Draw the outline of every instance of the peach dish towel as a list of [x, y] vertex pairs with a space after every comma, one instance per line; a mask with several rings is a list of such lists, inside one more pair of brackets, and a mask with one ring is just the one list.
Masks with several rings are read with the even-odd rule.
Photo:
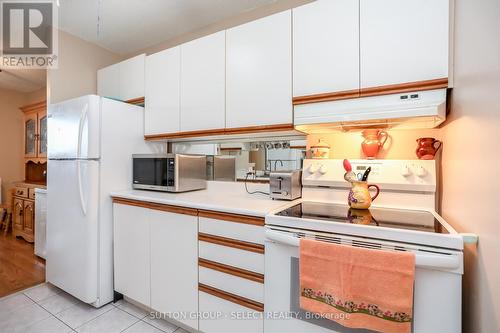
[[300, 239], [300, 307], [304, 310], [334, 321], [346, 327], [353, 328], [360, 328], [387, 333], [411, 333], [413, 306], [413, 294], [415, 270], [415, 254], [411, 252], [405, 252], [377, 250], [351, 246], [333, 244], [309, 239]]

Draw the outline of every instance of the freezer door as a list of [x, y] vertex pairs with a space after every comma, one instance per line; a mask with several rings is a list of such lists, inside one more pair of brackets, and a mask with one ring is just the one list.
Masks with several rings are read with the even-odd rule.
[[98, 219], [99, 183], [99, 161], [71, 160], [49, 160], [48, 165], [47, 218], [47, 246], [46, 277], [49, 282], [87, 303], [94, 303], [98, 297], [98, 258], [99, 252], [98, 237], [99, 223]]
[[50, 105], [48, 109], [48, 159], [100, 159], [100, 97], [95, 95], [88, 95], [56, 104]]

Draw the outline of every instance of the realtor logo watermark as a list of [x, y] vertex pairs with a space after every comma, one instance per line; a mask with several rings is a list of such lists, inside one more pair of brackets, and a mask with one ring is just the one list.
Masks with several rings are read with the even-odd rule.
[[52, 1], [34, 0], [30, 1], [24, 0], [0, 0], [1, 37], [0, 62], [0, 66], [19, 68], [57, 68], [57, 5]]

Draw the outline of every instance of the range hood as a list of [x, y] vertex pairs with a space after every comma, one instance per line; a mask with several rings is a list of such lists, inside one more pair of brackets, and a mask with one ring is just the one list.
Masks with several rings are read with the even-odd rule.
[[379, 127], [399, 129], [411, 129], [434, 128], [446, 120], [446, 89], [432, 90], [366, 97], [334, 101], [298, 105], [294, 106], [294, 123], [297, 130], [307, 133], [320, 133], [326, 130], [346, 130], [372, 127]]

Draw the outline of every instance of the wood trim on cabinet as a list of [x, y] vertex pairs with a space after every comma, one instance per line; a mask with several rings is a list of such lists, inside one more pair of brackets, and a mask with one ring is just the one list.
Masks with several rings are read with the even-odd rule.
[[259, 283], [264, 284], [264, 275], [262, 274], [242, 269], [227, 265], [215, 262], [201, 258], [199, 258], [199, 266], [217, 271], [242, 278]]
[[262, 184], [269, 184], [270, 180], [268, 179], [245, 179], [237, 178], [236, 181], [237, 182], [257, 183]]
[[150, 141], [159, 140], [178, 139], [195, 137], [210, 136], [219, 136], [239, 134], [246, 134], [266, 132], [273, 132], [288, 131], [295, 130], [293, 124], [278, 124], [276, 125], [267, 125], [246, 127], [234, 128], [216, 129], [204, 130], [192, 131], [169, 133], [158, 134], [150, 135], [145, 135], [143, 139]]
[[43, 111], [46, 109], [47, 105], [46, 100], [42, 101], [27, 105], [20, 107], [20, 110], [25, 113], [30, 112], [39, 111]]
[[202, 136], [210, 136], [223, 135], [225, 134], [224, 129], [212, 129], [208, 130], [204, 130], [192, 131], [181, 132], [169, 133], [150, 135], [145, 135], [145, 140], [156, 140], [175, 139], [195, 137]]
[[220, 148], [220, 151], [240, 151], [243, 149], [240, 147], [236, 147], [232, 148], [228, 147], [229, 148]]
[[218, 245], [229, 247], [260, 254], [265, 254], [265, 249], [264, 245], [247, 242], [233, 239], [219, 236], [211, 235], [203, 233], [198, 233], [198, 240], [201, 241]]
[[307, 146], [291, 146], [288, 148], [293, 149], [298, 149], [303, 150], [307, 149]]
[[360, 91], [360, 97], [378, 96], [383, 95], [394, 94], [408, 92], [428, 90], [441, 89], [448, 87], [448, 78], [442, 78], [438, 79], [420, 81], [399, 84], [387, 85], [375, 87], [363, 88]]
[[386, 95], [416, 91], [430, 90], [448, 88], [448, 78], [441, 78], [439, 79], [427, 80], [412, 82], [372, 87], [335, 92], [301, 96], [293, 97], [293, 105], [298, 105], [332, 101], [365, 97]]
[[230, 293], [221, 290], [199, 283], [199, 291], [201, 291], [211, 295], [228, 301], [237, 304], [251, 309], [258, 312], [264, 312], [264, 304]]
[[132, 99], [131, 99], [124, 101], [127, 103], [136, 105], [143, 106], [145, 102], [145, 97], [140, 97]]
[[334, 92], [317, 94], [301, 96], [293, 97], [292, 101], [294, 105], [298, 105], [314, 103], [332, 101], [348, 99], [356, 98], [360, 97], [360, 89], [355, 89], [353, 90], [349, 90]]
[[261, 217], [234, 214], [222, 212], [209, 211], [203, 210], [198, 210], [198, 216], [201, 217], [238, 223], [254, 225], [259, 226], [265, 226], [265, 219]]
[[262, 132], [270, 132], [287, 131], [294, 130], [294, 127], [292, 123], [291, 123], [286, 124], [265, 125], [257, 126], [242, 127], [234, 128], [226, 128], [225, 130], [225, 135], [236, 134], [259, 133]]
[[144, 208], [161, 211], [187, 215], [195, 216], [199, 215], [197, 209], [168, 205], [155, 203], [136, 200], [113, 197], [113, 203], [126, 205], [139, 207]]

